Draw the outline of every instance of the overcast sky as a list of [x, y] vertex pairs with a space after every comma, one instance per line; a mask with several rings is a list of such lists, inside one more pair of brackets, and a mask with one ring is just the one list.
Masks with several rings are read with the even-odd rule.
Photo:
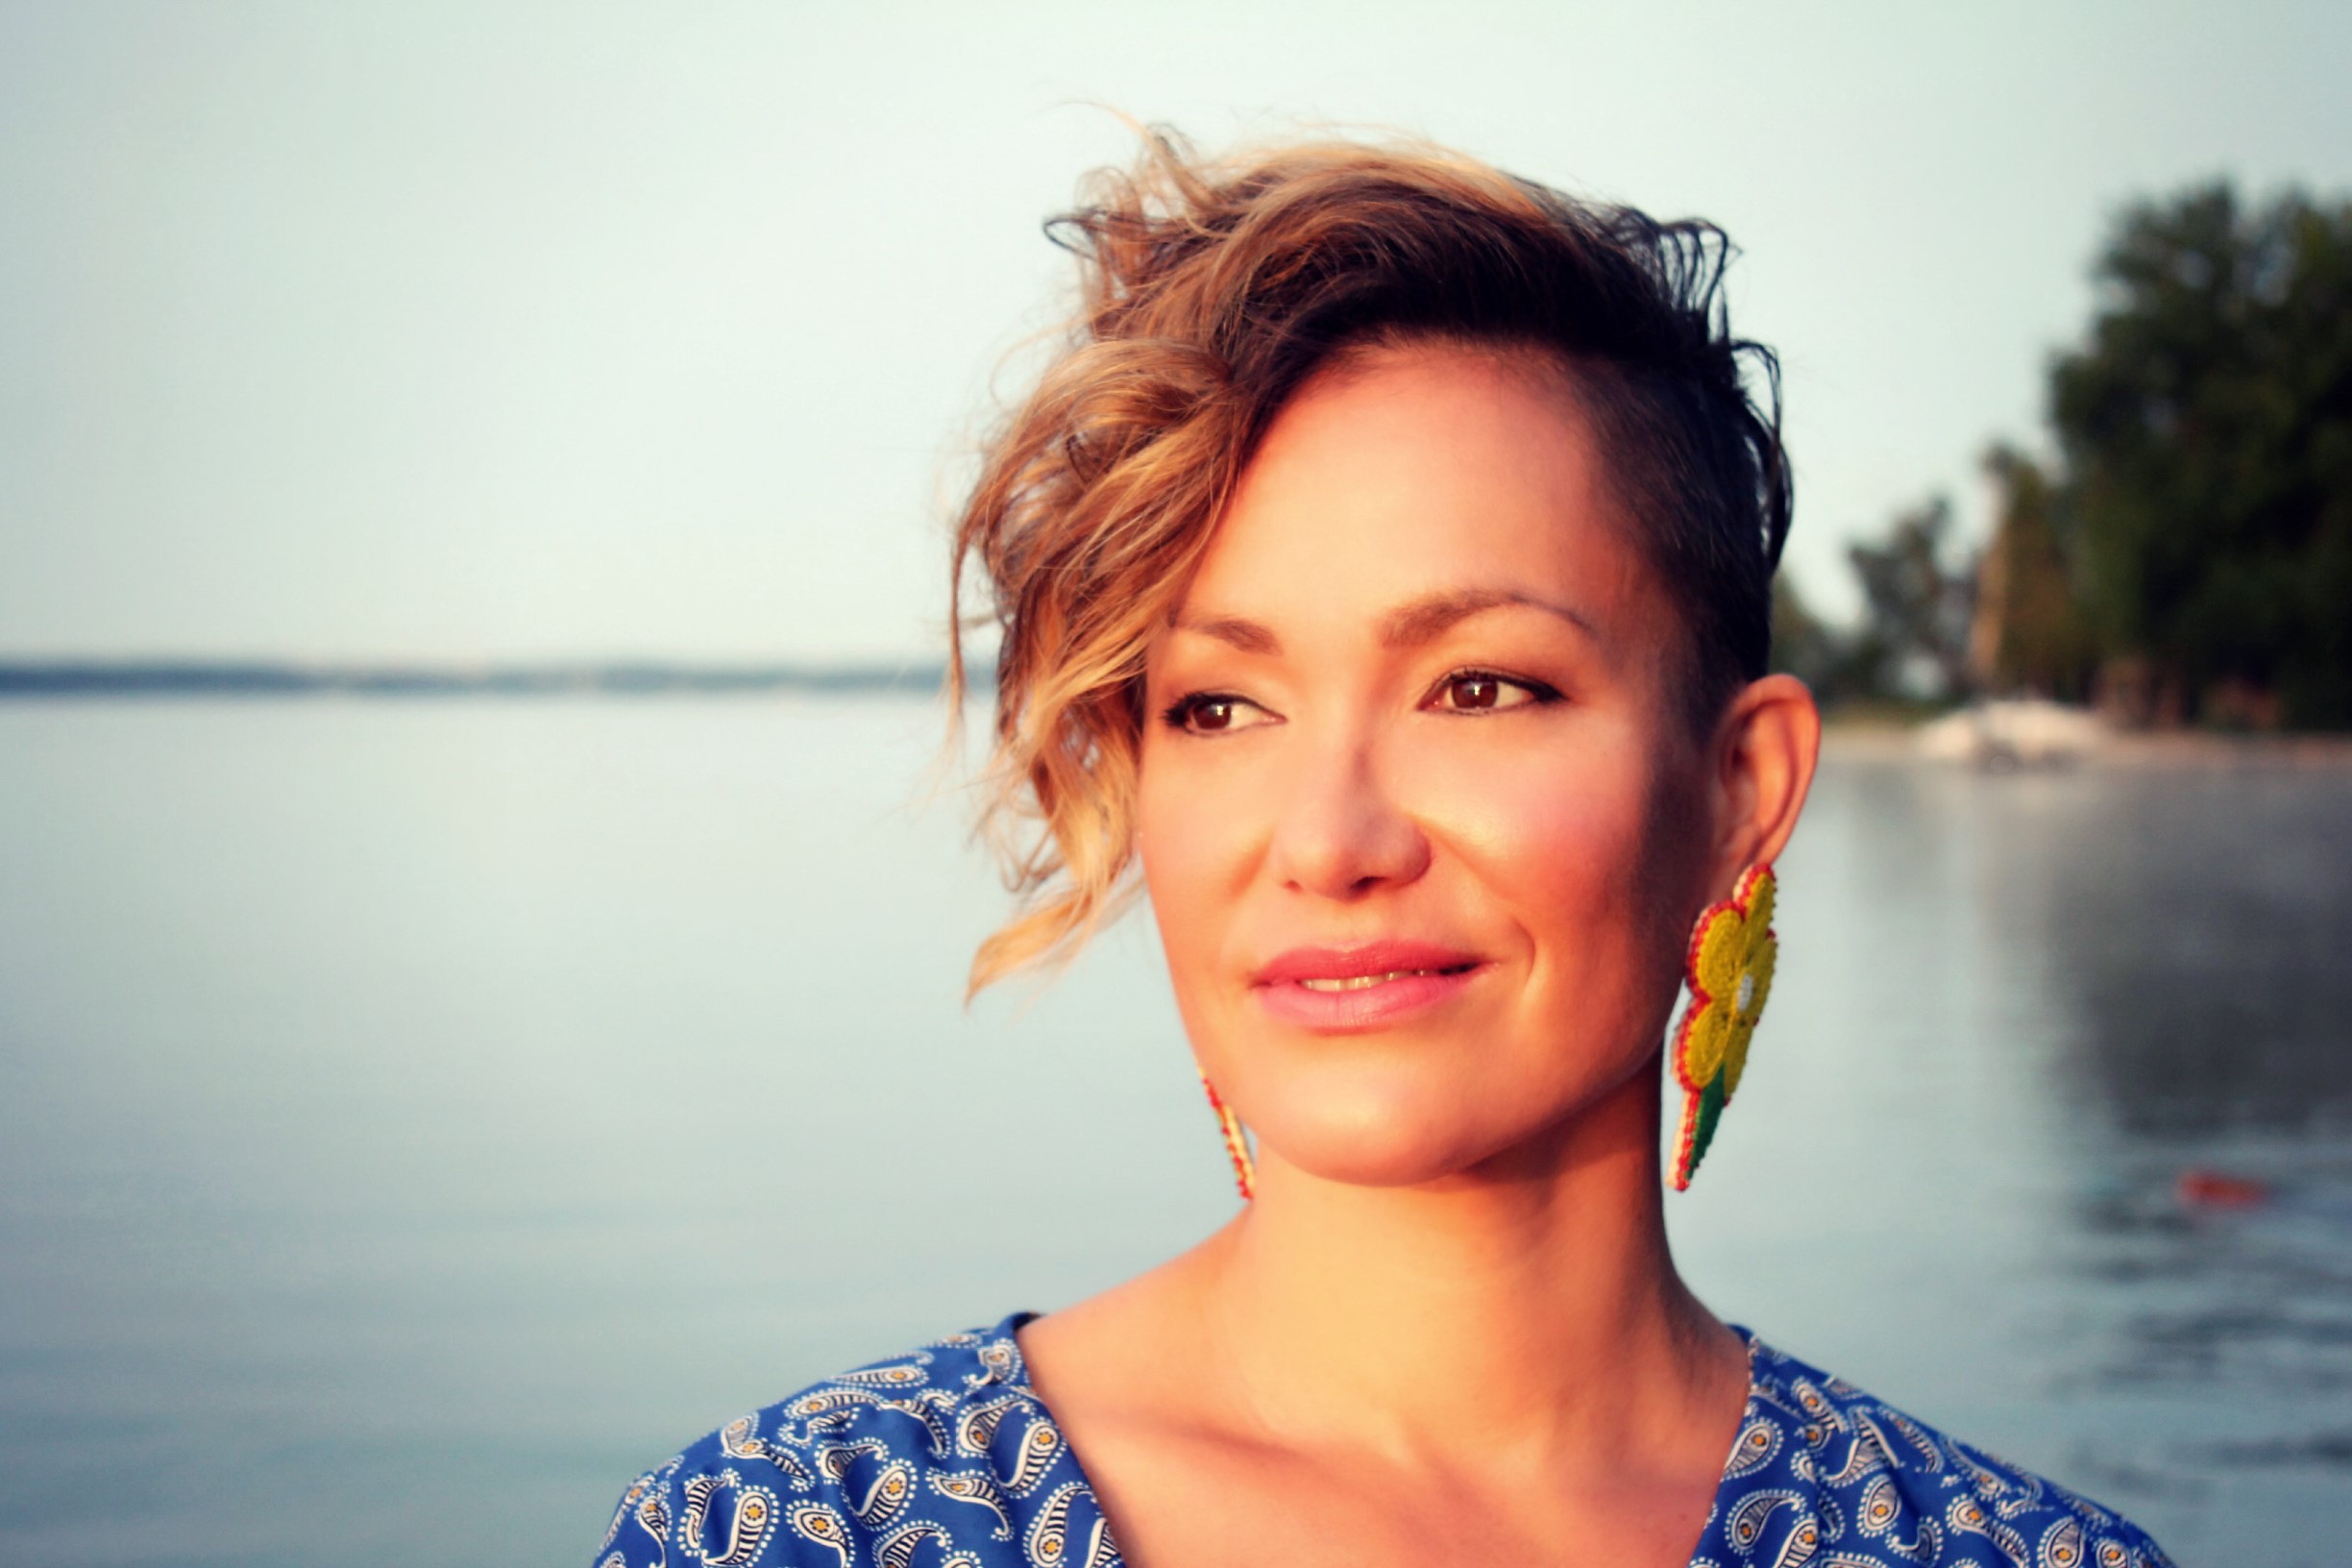
[[1733, 322], [1782, 352], [1800, 502], [1790, 559], [1801, 589], [1835, 611], [1852, 604], [1841, 547], [1939, 488], [1982, 527], [1975, 457], [1995, 436], [2039, 439], [2044, 362], [2088, 317], [2087, 263], [2119, 203], [2214, 175], [2352, 190], [2352, 4], [1843, 6], [1230, 0], [1180, 5], [447, 4], [0, 3], [0, 654], [894, 656], [935, 649], [942, 621], [944, 492], [1002, 355], [1053, 309], [1067, 264], [1038, 233], [1087, 167], [1126, 155], [1126, 132], [1089, 102], [1175, 123], [1207, 142], [1312, 119], [1409, 128], [1569, 189], [1721, 222], [1740, 245]]

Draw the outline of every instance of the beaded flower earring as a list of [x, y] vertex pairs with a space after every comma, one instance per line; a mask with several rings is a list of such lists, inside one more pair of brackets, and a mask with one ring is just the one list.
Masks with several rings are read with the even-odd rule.
[[1221, 1097], [1213, 1085], [1203, 1072], [1201, 1081], [1209, 1101], [1217, 1117], [1228, 1156], [1235, 1171], [1239, 1194], [1245, 1201], [1254, 1198], [1255, 1175], [1254, 1162], [1238, 1118]]
[[1670, 1178], [1675, 1190], [1686, 1189], [1740, 1081], [1753, 1030], [1769, 994], [1776, 960], [1777, 939], [1771, 926], [1776, 884], [1771, 864], [1749, 867], [1729, 898], [1705, 909], [1695, 925], [1686, 961], [1686, 981], [1691, 994], [1672, 1046], [1674, 1072], [1685, 1095]]

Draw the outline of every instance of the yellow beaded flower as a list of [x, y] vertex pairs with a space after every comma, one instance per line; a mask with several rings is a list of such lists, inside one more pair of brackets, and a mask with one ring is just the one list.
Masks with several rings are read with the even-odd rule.
[[1722, 1113], [1738, 1087], [1753, 1030], [1768, 996], [1776, 961], [1777, 940], [1771, 926], [1776, 882], [1770, 864], [1749, 868], [1730, 897], [1703, 913], [1693, 934], [1685, 974], [1691, 994], [1673, 1045], [1673, 1068], [1685, 1095], [1671, 1179], [1674, 1189], [1685, 1189], [1711, 1141]]

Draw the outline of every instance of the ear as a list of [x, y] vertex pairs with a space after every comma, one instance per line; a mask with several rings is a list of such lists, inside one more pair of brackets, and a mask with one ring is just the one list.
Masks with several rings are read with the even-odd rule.
[[1820, 747], [1821, 719], [1812, 695], [1802, 682], [1785, 674], [1773, 674], [1751, 683], [1732, 698], [1715, 731], [1711, 763], [1714, 836], [1709, 876], [1710, 899], [1728, 897], [1738, 877], [1748, 867], [1776, 860], [1793, 833], [1813, 778]]

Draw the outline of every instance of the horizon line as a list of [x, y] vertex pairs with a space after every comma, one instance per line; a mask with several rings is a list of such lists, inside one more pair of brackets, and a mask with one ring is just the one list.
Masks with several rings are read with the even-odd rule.
[[[824, 661], [663, 659], [322, 660], [168, 656], [134, 657], [0, 657], [0, 699], [128, 696], [208, 697], [440, 697], [644, 696], [791, 692], [841, 695], [935, 695], [945, 685], [944, 659]], [[992, 670], [975, 670], [974, 685], [992, 683]]]

